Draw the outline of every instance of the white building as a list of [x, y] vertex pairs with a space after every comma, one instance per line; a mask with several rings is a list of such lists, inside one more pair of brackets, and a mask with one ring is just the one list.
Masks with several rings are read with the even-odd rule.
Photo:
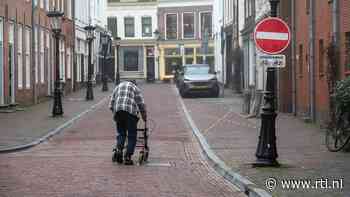
[[157, 44], [154, 35], [155, 30], [157, 30], [157, 0], [151, 1], [123, 0], [121, 1], [109, 2], [107, 8], [107, 18], [108, 28], [112, 33], [113, 38], [119, 37], [121, 40], [113, 43], [120, 45], [119, 51], [115, 50], [116, 55], [115, 66], [115, 71], [117, 70], [118, 62], [119, 61], [120, 78], [137, 78], [158, 79], [158, 63], [155, 57], [155, 49]]
[[75, 39], [76, 66], [75, 83], [80, 84], [87, 81], [88, 75], [88, 53], [89, 55], [88, 47], [88, 43], [86, 35], [85, 27], [89, 25], [96, 27], [95, 34], [92, 51], [92, 64], [94, 65], [94, 69], [93, 80], [95, 80], [96, 75], [100, 72], [99, 65], [100, 36], [101, 32], [106, 31], [106, 24], [107, 24], [104, 12], [107, 4], [106, 0], [88, 0], [90, 1], [82, 0], [75, 0], [75, 31], [76, 41]]

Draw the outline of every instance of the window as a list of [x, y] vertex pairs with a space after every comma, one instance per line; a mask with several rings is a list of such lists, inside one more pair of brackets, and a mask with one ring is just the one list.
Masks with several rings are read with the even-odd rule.
[[70, 19], [72, 19], [72, 8], [71, 10], [72, 6], [71, 4], [72, 4], [71, 0], [67, 0], [66, 3], [67, 3], [66, 7], [67, 5], [67, 11], [66, 9], [67, 17]]
[[350, 71], [350, 32], [346, 32], [345, 35], [345, 67], [346, 71]]
[[22, 26], [20, 25], [18, 25], [18, 41], [18, 45], [17, 49], [18, 49], [17, 53], [18, 59], [18, 63], [17, 67], [18, 73], [18, 88], [21, 89], [23, 88], [23, 58], [22, 54], [23, 49], [22, 44], [23, 40], [22, 33]]
[[114, 38], [118, 37], [117, 21], [117, 17], [108, 17], [107, 20], [107, 24], [108, 30], [112, 32], [113, 39]]
[[40, 32], [40, 82], [43, 83], [45, 82], [45, 76], [44, 59], [44, 32], [42, 29]]
[[194, 13], [184, 13], [183, 16], [183, 38], [194, 38]]
[[303, 46], [301, 43], [299, 46], [299, 58], [298, 56], [299, 62], [299, 74], [301, 78], [303, 74], [303, 56], [304, 58], [303, 50]]
[[38, 32], [38, 28], [37, 25], [34, 29], [34, 38], [35, 36], [34, 40], [35, 46], [34, 44], [35, 52], [34, 50], [35, 62], [35, 82], [37, 85], [38, 81], [38, 62], [39, 64], [38, 57], [38, 36], [39, 36]]
[[325, 51], [324, 47], [324, 43], [323, 39], [320, 39], [319, 42], [319, 73], [321, 77], [324, 73], [324, 51], [325, 53], [324, 49]]
[[64, 40], [60, 40], [60, 47], [59, 45], [60, 49], [60, 81], [61, 79], [64, 83], [66, 79], [65, 74], [65, 44]]
[[150, 17], [142, 17], [142, 37], [152, 37], [152, 18]]
[[167, 14], [166, 17], [166, 39], [177, 39], [177, 14]]
[[124, 70], [127, 71], [138, 71], [138, 57], [139, 59], [138, 49], [126, 49], [124, 52]]
[[31, 75], [30, 68], [31, 63], [30, 54], [30, 46], [31, 36], [31, 32], [29, 28], [26, 28], [25, 35], [25, 69], [26, 87], [28, 89], [30, 89], [30, 73]]
[[305, 1], [306, 5], [305, 6], [306, 10], [306, 14], [309, 14], [310, 12], [310, 5], [311, 1], [309, 0], [307, 0]]
[[135, 35], [134, 22], [134, 18], [130, 17], [126, 17], [128, 18], [124, 18], [125, 28], [125, 37], [134, 37]]
[[202, 38], [205, 34], [205, 32], [207, 32], [209, 37], [211, 37], [212, 33], [212, 16], [211, 12], [208, 12], [204, 13], [200, 13], [200, 20], [201, 32], [201, 36]]
[[67, 78], [70, 79], [71, 79], [71, 49], [69, 48], [67, 48]]

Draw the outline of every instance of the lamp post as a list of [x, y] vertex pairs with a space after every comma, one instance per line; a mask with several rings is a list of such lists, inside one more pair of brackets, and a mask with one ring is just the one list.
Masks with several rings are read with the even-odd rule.
[[62, 17], [64, 13], [55, 10], [47, 13], [47, 15], [51, 20], [51, 25], [54, 37], [55, 37], [56, 44], [55, 59], [56, 57], [55, 64], [56, 62], [55, 69], [56, 67], [55, 74], [54, 95], [54, 103], [53, 107], [52, 114], [53, 117], [62, 116], [64, 112], [63, 113], [62, 100], [61, 95], [62, 95], [60, 87], [60, 83], [59, 54], [59, 40], [61, 29]]
[[88, 77], [87, 88], [86, 99], [87, 101], [95, 99], [94, 98], [92, 84], [92, 65], [91, 60], [92, 46], [92, 42], [94, 38], [94, 33], [95, 27], [91, 26], [93, 25], [89, 25], [83, 28], [87, 31], [87, 37], [89, 50], [88, 59]]
[[103, 56], [103, 60], [102, 73], [102, 90], [103, 92], [108, 91], [108, 86], [106, 72], [106, 58], [108, 50], [108, 45], [109, 37], [106, 32], [101, 35], [101, 40]]
[[157, 63], [157, 67], [158, 67], [156, 71], [157, 75], [157, 76], [154, 77], [157, 78], [159, 77], [159, 57], [160, 53], [159, 46], [159, 42], [161, 38], [160, 33], [158, 29], [156, 29], [153, 33], [156, 41], [157, 53], [156, 59]]
[[[276, 143], [276, 132], [275, 123], [277, 115], [275, 111], [275, 68], [267, 68], [267, 76], [266, 89], [264, 97], [265, 103], [262, 109], [261, 118], [261, 124], [259, 140], [257, 148], [256, 155], [257, 159], [253, 166], [257, 167], [274, 166], [280, 166], [276, 159], [278, 158]], [[277, 17], [277, 7], [280, 0], [269, 0], [271, 8], [271, 17]]]
[[120, 77], [119, 66], [119, 49], [120, 43], [118, 42], [122, 39], [119, 37], [115, 37], [116, 44], [117, 58], [116, 56], [117, 63], [116, 61], [117, 65], [117, 69], [116, 76], [115, 84], [118, 85], [119, 85], [120, 81]]

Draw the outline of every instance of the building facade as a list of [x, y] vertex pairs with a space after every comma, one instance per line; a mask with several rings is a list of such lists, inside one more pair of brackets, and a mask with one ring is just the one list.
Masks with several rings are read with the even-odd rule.
[[213, 30], [213, 1], [172, 1], [160, 0], [158, 7], [158, 25], [161, 36], [161, 40], [159, 46], [159, 54], [160, 70], [159, 68], [160, 79], [168, 79], [173, 77], [172, 73], [175, 67], [175, 66], [187, 64], [197, 64], [206, 63], [210, 65], [213, 70], [217, 70], [215, 63], [214, 53]]
[[158, 1], [154, 0], [148, 1], [115, 1], [112, 0], [108, 1], [107, 14], [107, 18], [108, 28], [111, 32], [115, 41], [118, 36], [121, 40], [114, 42], [116, 58], [115, 61], [115, 75], [117, 70], [117, 66], [119, 66], [120, 76], [122, 78], [137, 78], [144, 79], [149, 78], [158, 79], [159, 77], [158, 72], [159, 66], [155, 56], [157, 42], [155, 38], [154, 33], [157, 29], [158, 20], [157, 15], [157, 9]]

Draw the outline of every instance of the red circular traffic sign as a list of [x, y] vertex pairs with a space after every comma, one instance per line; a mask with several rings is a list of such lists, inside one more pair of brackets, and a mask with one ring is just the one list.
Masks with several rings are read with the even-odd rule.
[[272, 54], [270, 55], [278, 54], [284, 51], [288, 46], [290, 42], [291, 36], [290, 30], [286, 22], [285, 23], [282, 19], [275, 17], [271, 17], [264, 19], [257, 24], [254, 33], [254, 37], [256, 45], [258, 49], [267, 54]]

